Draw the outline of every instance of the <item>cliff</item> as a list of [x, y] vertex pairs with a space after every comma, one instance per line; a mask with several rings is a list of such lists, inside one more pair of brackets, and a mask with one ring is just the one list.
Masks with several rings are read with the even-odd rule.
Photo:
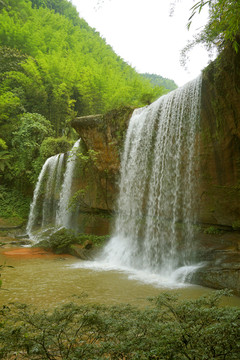
[[231, 48], [227, 48], [216, 61], [212, 62], [203, 72], [202, 91], [200, 152], [201, 162], [201, 191], [200, 216], [201, 222], [219, 225], [224, 225], [236, 228], [240, 226], [240, 54], [235, 54]]
[[240, 53], [235, 53], [231, 47], [227, 47], [222, 54], [203, 71], [201, 106], [200, 135], [200, 172], [199, 177], [200, 181], [199, 194], [199, 223], [205, 230], [197, 235], [199, 260], [204, 261], [205, 266], [195, 274], [191, 281], [215, 288], [230, 288], [240, 296], [240, 175]]
[[131, 115], [133, 111], [133, 107], [125, 107], [112, 111], [104, 115], [94, 115], [77, 118], [72, 122], [72, 125], [81, 137], [83, 144], [82, 149], [83, 157], [88, 158], [74, 182], [76, 192], [80, 190], [80, 198], [78, 199], [80, 204], [80, 212], [79, 221], [83, 228], [84, 232], [99, 235], [104, 235], [109, 233], [111, 224], [112, 215], [114, 211], [116, 196], [118, 193], [118, 181], [121, 153], [123, 146], [126, 132]]
[[[197, 253], [197, 261], [203, 262], [203, 266], [194, 275], [191, 281], [195, 283], [216, 288], [226, 287], [234, 290], [235, 293], [240, 294], [240, 52], [237, 54], [229, 47], [213, 62], [203, 71], [201, 106], [201, 116], [197, 142], [199, 147], [200, 159], [200, 168], [198, 176], [199, 181], [198, 226], [199, 230], [196, 235]], [[99, 211], [107, 211], [111, 213], [114, 208], [114, 204], [118, 191], [117, 184], [122, 146], [129, 119], [133, 110], [132, 108], [125, 108], [108, 114], [79, 118], [75, 119], [72, 124], [82, 138], [87, 150], [92, 150], [96, 156], [93, 166], [94, 179], [90, 180], [88, 176], [83, 180], [87, 183], [92, 183], [92, 189], [85, 200], [88, 207], [88, 213]], [[104, 231], [108, 231], [109, 227], [108, 220], [107, 224]], [[94, 223], [99, 225], [99, 217]], [[98, 229], [102, 235], [103, 231]]]

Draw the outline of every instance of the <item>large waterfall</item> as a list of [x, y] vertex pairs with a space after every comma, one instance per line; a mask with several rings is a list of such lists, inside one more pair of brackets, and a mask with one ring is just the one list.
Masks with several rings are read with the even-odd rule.
[[35, 187], [32, 204], [31, 204], [27, 227], [27, 233], [30, 239], [37, 242], [41, 239], [44, 232], [50, 232], [62, 227], [71, 228], [72, 224], [71, 221], [73, 216], [69, 208], [69, 201], [72, 194], [71, 190], [73, 174], [77, 157], [76, 152], [80, 143], [79, 139], [73, 146], [67, 157], [67, 162], [65, 167], [64, 154], [59, 154], [51, 157], [46, 160], [39, 175], [37, 183]]
[[159, 274], [165, 279], [177, 274], [181, 268], [185, 274], [194, 262], [193, 230], [196, 217], [196, 205], [198, 158], [198, 148], [197, 133], [199, 121], [201, 82], [201, 76], [195, 80], [176, 90], [160, 98], [149, 106], [134, 111], [127, 132], [121, 166], [120, 192], [117, 206], [117, 214], [113, 236], [103, 252], [102, 259], [108, 263], [129, 268], [143, 269], [155, 274]]

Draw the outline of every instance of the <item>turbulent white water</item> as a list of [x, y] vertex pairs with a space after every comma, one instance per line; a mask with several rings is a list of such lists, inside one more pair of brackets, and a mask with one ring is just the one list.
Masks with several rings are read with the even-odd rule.
[[66, 168], [64, 173], [64, 154], [59, 154], [51, 157], [46, 160], [39, 175], [37, 183], [35, 187], [32, 204], [31, 204], [27, 227], [26, 229], [29, 238], [36, 242], [41, 240], [44, 232], [49, 232], [49, 229], [55, 230], [61, 227], [71, 228], [71, 220], [72, 214], [69, 210], [69, 201], [72, 194], [71, 189], [74, 170], [77, 157], [75, 155], [80, 143], [79, 139], [74, 145], [68, 156]]
[[201, 76], [195, 80], [176, 90], [160, 98], [151, 105], [141, 109], [135, 110], [129, 124], [121, 166], [120, 192], [117, 207], [117, 214], [113, 236], [104, 250], [101, 258], [106, 262], [115, 266], [132, 268], [147, 271], [153, 274], [159, 274], [164, 278], [176, 280], [183, 279], [191, 272], [194, 260], [193, 231], [193, 225], [196, 219], [196, 199], [198, 159], [197, 132], [199, 121], [201, 82]]

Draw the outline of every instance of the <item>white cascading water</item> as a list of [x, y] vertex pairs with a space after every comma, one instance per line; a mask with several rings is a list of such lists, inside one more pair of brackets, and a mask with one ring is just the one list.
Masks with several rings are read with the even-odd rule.
[[61, 227], [70, 228], [71, 226], [71, 212], [69, 209], [69, 201], [71, 196], [71, 192], [72, 184], [73, 174], [75, 167], [76, 160], [77, 158], [76, 151], [79, 147], [80, 143], [80, 138], [73, 146], [70, 156], [68, 157], [65, 174], [64, 173], [64, 178], [60, 194], [59, 206], [56, 217], [56, 226]]
[[113, 236], [105, 248], [101, 257], [106, 263], [121, 267], [148, 271], [154, 274], [159, 274], [165, 279], [176, 281], [185, 279], [188, 272], [194, 269], [193, 226], [196, 219], [196, 203], [198, 159], [197, 132], [199, 121], [201, 86], [201, 76], [195, 80], [176, 90], [160, 98], [149, 106], [135, 110], [129, 124], [121, 166], [120, 192], [117, 207], [117, 214]]
[[[55, 198], [55, 194], [57, 178], [57, 174], [60, 171], [62, 163], [60, 160], [62, 153], [61, 155], [52, 157], [54, 161], [50, 162], [49, 163], [48, 176], [46, 180], [45, 191], [42, 207], [42, 220], [41, 227], [44, 228], [49, 224], [49, 220], [53, 218]], [[55, 158], [57, 158], [57, 161], [55, 161]]]
[[[59, 155], [55, 155], [47, 159], [42, 168], [38, 178], [37, 183], [34, 190], [33, 199], [32, 203], [31, 203], [27, 226], [26, 229], [29, 238], [35, 240], [35, 236], [34, 236], [33, 232], [36, 226], [42, 227], [43, 223], [45, 223], [46, 216], [45, 212], [47, 209], [42, 199], [43, 197], [45, 201], [49, 201], [48, 200], [45, 195], [45, 187], [50, 188], [50, 185], [48, 179], [53, 179], [54, 174], [54, 170], [57, 168], [59, 163], [61, 163], [59, 160]], [[47, 181], [47, 186], [45, 185]]]
[[71, 213], [68, 209], [69, 200], [72, 194], [71, 191], [72, 179], [76, 161], [76, 151], [80, 143], [79, 139], [73, 146], [72, 150], [69, 153], [65, 172], [63, 177], [64, 163], [65, 154], [58, 154], [47, 159], [42, 168], [37, 181], [34, 192], [33, 199], [30, 210], [26, 231], [30, 239], [36, 242], [41, 241], [42, 234], [50, 229], [53, 231], [61, 227], [69, 228], [71, 220]]

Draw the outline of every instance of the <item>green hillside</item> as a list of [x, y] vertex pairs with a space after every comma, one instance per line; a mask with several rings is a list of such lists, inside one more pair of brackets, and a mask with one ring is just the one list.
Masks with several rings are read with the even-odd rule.
[[153, 86], [157, 86], [162, 87], [170, 91], [174, 90], [178, 87], [174, 81], [170, 79], [162, 77], [162, 76], [154, 74], [144, 73], [142, 74], [141, 74], [143, 78], [150, 80], [150, 82]]
[[127, 105], [138, 107], [148, 104], [163, 94], [165, 90], [152, 84], [138, 73], [112, 50], [103, 38], [81, 18], [72, 3], [66, 0], [0, 0], [0, 177], [3, 182], [22, 183], [23, 179], [27, 178], [32, 182], [36, 181], [36, 176], [43, 160], [39, 160], [41, 143], [48, 137], [56, 138], [64, 136], [66, 141], [73, 139], [73, 130], [69, 124], [73, 117], [106, 112], [112, 109]]

